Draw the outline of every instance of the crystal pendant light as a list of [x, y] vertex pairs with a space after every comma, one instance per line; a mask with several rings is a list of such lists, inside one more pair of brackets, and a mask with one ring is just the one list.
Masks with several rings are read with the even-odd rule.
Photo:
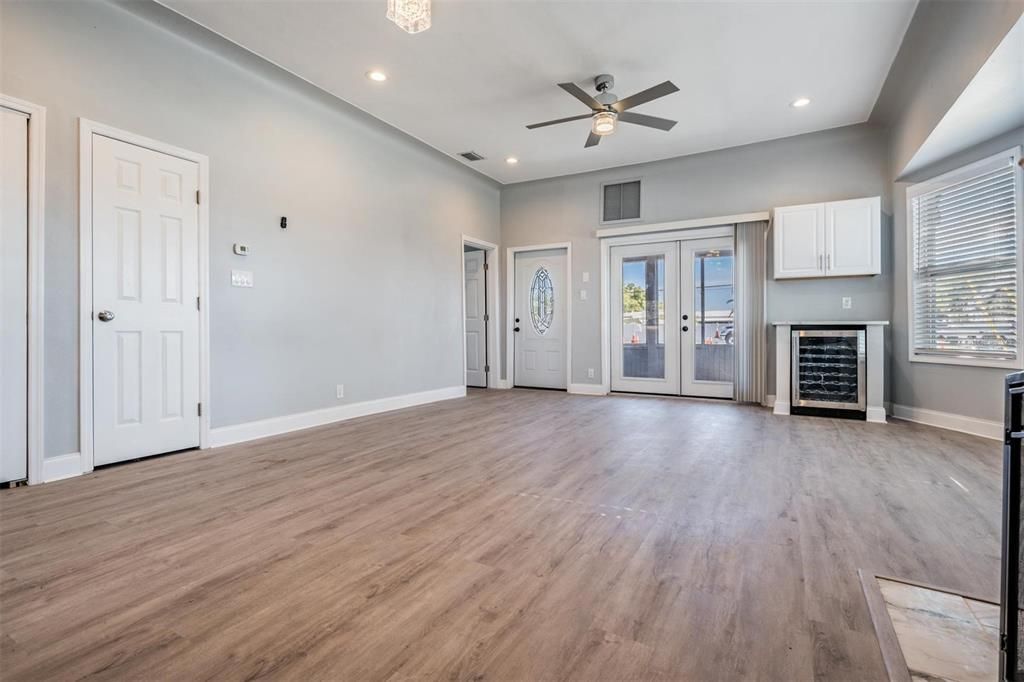
[[408, 33], [412, 34], [419, 33], [431, 27], [431, 0], [388, 0], [388, 6], [386, 17]]

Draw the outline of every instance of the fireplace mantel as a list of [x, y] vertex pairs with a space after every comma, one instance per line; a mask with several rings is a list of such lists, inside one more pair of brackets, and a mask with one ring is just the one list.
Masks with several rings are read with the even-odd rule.
[[884, 329], [890, 323], [886, 321], [838, 320], [832, 321], [808, 320], [772, 321], [776, 331], [776, 391], [774, 407], [774, 413], [778, 415], [789, 415], [791, 410], [791, 336], [793, 327], [819, 327], [823, 328], [836, 327], [863, 326], [866, 330], [866, 393], [867, 397], [866, 422], [886, 423], [886, 412], [884, 404]]

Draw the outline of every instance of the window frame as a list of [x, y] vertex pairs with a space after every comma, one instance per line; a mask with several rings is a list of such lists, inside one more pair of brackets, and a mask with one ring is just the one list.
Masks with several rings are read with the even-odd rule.
[[[626, 224], [643, 222], [644, 218], [644, 177], [641, 176], [625, 178], [600, 182], [598, 202], [599, 200], [599, 225], [606, 226], [612, 226]], [[605, 220], [604, 211], [604, 204], [605, 188], [610, 185], [619, 185], [634, 182], [639, 182], [639, 215], [635, 218], [629, 218], [610, 220]]]
[[[909, 362], [920, 363], [1012, 369], [1024, 369], [1024, 299], [1024, 196], [1024, 169], [1020, 167], [1021, 147], [1017, 146], [1006, 151], [991, 155], [933, 178], [908, 186], [906, 192], [906, 238], [907, 330], [907, 342]], [[1017, 345], [1015, 357], [1005, 359], [920, 353], [916, 352], [914, 347], [915, 329], [914, 257], [915, 249], [915, 229], [913, 217], [914, 198], [995, 169], [1002, 163], [1006, 163], [1008, 156], [1014, 169], [1014, 183], [1016, 223], [1015, 227], [1018, 251], [1016, 260], [1017, 312]]]

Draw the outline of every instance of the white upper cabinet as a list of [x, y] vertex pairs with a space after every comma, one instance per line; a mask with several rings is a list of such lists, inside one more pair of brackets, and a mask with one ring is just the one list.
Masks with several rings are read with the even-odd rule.
[[881, 273], [880, 242], [880, 196], [859, 199], [776, 208], [774, 212], [774, 275], [775, 279], [843, 276], [873, 275]]
[[777, 208], [774, 214], [774, 244], [775, 278], [815, 277], [824, 275], [824, 230], [825, 214], [824, 203]]

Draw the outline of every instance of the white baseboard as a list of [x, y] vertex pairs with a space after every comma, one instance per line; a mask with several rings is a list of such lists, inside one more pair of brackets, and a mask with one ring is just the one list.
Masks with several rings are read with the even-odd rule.
[[568, 393], [575, 394], [601, 396], [608, 395], [602, 384], [575, 383], [570, 383], [568, 386]]
[[766, 395], [762, 404], [766, 407], [774, 407], [776, 400], [776, 396], [773, 394]]
[[916, 407], [892, 404], [892, 416], [905, 420], [997, 440], [1003, 440], [1004, 428], [1001, 422], [970, 417]]
[[866, 421], [873, 423], [887, 423], [887, 412], [885, 407], [878, 407], [868, 406], [866, 409]]
[[509, 381], [505, 379], [498, 379], [494, 388], [499, 389], [508, 389], [512, 387]]
[[83, 472], [80, 452], [75, 452], [53, 457], [44, 457], [42, 469], [42, 482], [46, 483], [81, 475]]
[[789, 402], [780, 401], [777, 398], [772, 401], [773, 413], [777, 415], [789, 415], [791, 406]]
[[212, 447], [216, 447], [238, 443], [346, 420], [465, 396], [466, 386], [454, 386], [438, 389], [343, 405], [306, 412], [211, 429], [210, 442]]

